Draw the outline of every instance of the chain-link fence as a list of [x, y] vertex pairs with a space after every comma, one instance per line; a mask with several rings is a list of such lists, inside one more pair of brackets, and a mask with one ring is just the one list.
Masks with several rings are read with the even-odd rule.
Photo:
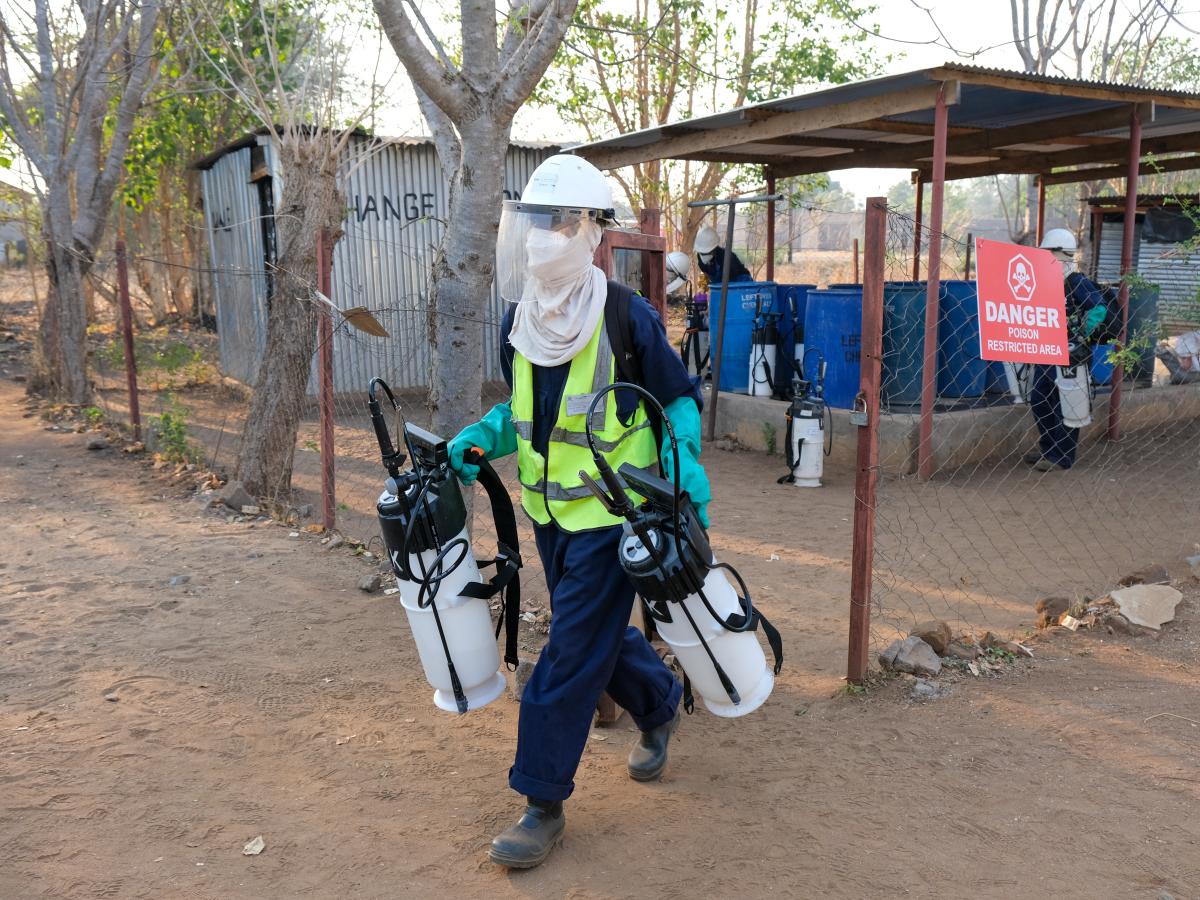
[[[883, 281], [882, 346], [871, 597], [871, 642], [877, 649], [927, 619], [947, 622], [955, 634], [1014, 633], [1036, 621], [1035, 601], [1056, 595], [1073, 602], [1105, 595], [1127, 571], [1152, 563], [1173, 564], [1195, 549], [1200, 537], [1200, 384], [1171, 384], [1170, 372], [1155, 357], [1158, 334], [1151, 279], [1130, 279], [1128, 334], [1077, 354], [1078, 367], [1013, 365], [981, 359], [978, 283], [962, 279], [970, 246], [957, 235], [941, 234], [935, 314], [928, 315], [929, 281], [912, 281], [916, 248], [929, 247], [931, 235], [911, 217], [889, 209], [880, 271], [866, 275]], [[1093, 285], [1100, 293], [1084, 298], [1087, 283], [1068, 284], [1070, 327], [1080, 339], [1086, 305], [1100, 300], [1119, 309], [1119, 286]], [[1113, 388], [1120, 377], [1119, 409]]]

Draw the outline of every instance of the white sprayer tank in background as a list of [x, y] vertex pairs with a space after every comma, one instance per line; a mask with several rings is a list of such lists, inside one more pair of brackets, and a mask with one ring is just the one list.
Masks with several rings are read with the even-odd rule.
[[[461, 552], [466, 554], [438, 589], [434, 600], [449, 650], [469, 709], [477, 709], [491, 702], [502, 694], [506, 686], [488, 602], [482, 599], [461, 596], [461, 592], [467, 583], [483, 581], [470, 545], [468, 532], [466, 527], [455, 537], [468, 543], [450, 551], [443, 563], [446, 569], [453, 567]], [[419, 604], [419, 584], [397, 578], [397, 585], [427, 680], [435, 688], [434, 702], [442, 711], [457, 712], [453, 688], [432, 605], [421, 608]], [[419, 554], [410, 554], [408, 562], [411, 572], [420, 573], [422, 563], [428, 569], [432, 567], [438, 551], [429, 550]]]
[[820, 410], [802, 408], [798, 413], [793, 414], [791, 438], [792, 444], [792, 459], [798, 461], [793, 471], [793, 484], [798, 487], [820, 487], [823, 470], [825, 439], [824, 417]]
[[1092, 425], [1091, 390], [1089, 366], [1083, 363], [1073, 367], [1057, 367], [1055, 379], [1058, 390], [1064, 425], [1069, 428], [1082, 428]]
[[757, 396], [770, 397], [772, 393], [772, 374], [775, 370], [776, 358], [776, 346], [772, 344], [754, 343], [751, 347], [749, 376], [750, 396]]

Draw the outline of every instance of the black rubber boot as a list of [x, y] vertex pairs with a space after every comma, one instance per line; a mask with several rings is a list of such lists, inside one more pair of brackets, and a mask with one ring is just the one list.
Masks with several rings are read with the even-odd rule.
[[666, 768], [668, 757], [668, 746], [671, 735], [679, 726], [681, 719], [682, 705], [672, 720], [652, 730], [642, 732], [637, 743], [631, 751], [628, 760], [628, 770], [632, 779], [641, 782], [650, 782], [658, 779]]
[[523, 869], [536, 867], [546, 859], [561, 838], [565, 825], [565, 818], [562, 801], [549, 802], [528, 798], [528, 806], [518, 822], [493, 839], [488, 857], [494, 862], [510, 868]]
[[1041, 449], [1027, 452], [1022, 458], [1024, 463], [1031, 466], [1034, 465], [1042, 459]]

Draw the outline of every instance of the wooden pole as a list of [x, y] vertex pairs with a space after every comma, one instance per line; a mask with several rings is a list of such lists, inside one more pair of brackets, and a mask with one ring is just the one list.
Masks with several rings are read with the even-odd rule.
[[128, 277], [126, 246], [122, 239], [116, 242], [117, 267], [119, 299], [129, 401], [130, 419], [135, 440], [141, 440], [141, 424], [134, 337]]
[[912, 265], [912, 281], [919, 281], [920, 265], [921, 236], [923, 216], [923, 193], [924, 181], [919, 172], [915, 175], [916, 194], [914, 216], [914, 235]]
[[858, 284], [862, 283], [860, 279], [859, 258], [859, 240], [855, 237], [852, 242], [853, 266], [853, 283]]
[[971, 270], [973, 246], [973, 235], [969, 232], [966, 237], [965, 263], [964, 268], [964, 280], [971, 281]]
[[868, 660], [877, 474], [880, 409], [883, 314], [883, 296], [885, 273], [887, 209], [885, 197], [868, 198], [864, 236], [862, 333], [860, 391], [866, 402], [868, 425], [858, 429], [848, 647], [847, 680], [855, 684], [862, 684], [867, 672]]
[[[1132, 109], [1129, 128], [1129, 150], [1121, 260], [1121, 283], [1118, 295], [1118, 304], [1120, 316], [1120, 342], [1123, 346], [1127, 342], [1128, 322], [1129, 278], [1133, 271], [1133, 249], [1136, 222], [1138, 179], [1140, 162], [1142, 126], [1139, 107], [1135, 105]], [[1117, 365], [1113, 371], [1107, 432], [1107, 440], [1114, 441], [1120, 440], [1120, 408], [1122, 396], [1123, 366]]]
[[943, 91], [938, 94], [935, 105], [933, 170], [927, 265], [927, 290], [918, 454], [918, 479], [926, 482], [933, 474], [932, 429], [937, 377], [941, 236], [942, 231], [948, 112]]
[[1046, 187], [1045, 183], [1039, 175], [1037, 179], [1038, 190], [1036, 216], [1036, 226], [1035, 239], [1039, 248], [1044, 237], [1045, 229], [1045, 209]]
[[[333, 354], [332, 310], [321, 303], [318, 323], [319, 419], [321, 438], [323, 525], [327, 531], [333, 529], [336, 523], [335, 470]], [[318, 237], [317, 248], [318, 288], [324, 296], [331, 299], [331, 243], [329, 233], [323, 228]]]
[[[766, 281], [774, 281], [776, 239], [776, 211], [775, 200], [767, 200], [766, 229]], [[768, 195], [774, 195], [776, 190], [776, 179], [774, 173], [768, 170], [766, 177], [766, 191]]]

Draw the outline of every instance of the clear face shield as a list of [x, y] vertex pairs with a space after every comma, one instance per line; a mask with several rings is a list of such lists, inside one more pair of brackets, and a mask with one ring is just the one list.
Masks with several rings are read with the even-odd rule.
[[1055, 259], [1061, 263], [1064, 277], [1075, 271], [1076, 267], [1074, 253], [1060, 248], [1052, 251]]
[[590, 264], [605, 222], [604, 212], [597, 210], [526, 204], [516, 201], [505, 201], [499, 224], [496, 261], [496, 286], [502, 298], [513, 303], [525, 299], [527, 287], [533, 278], [545, 285], [576, 276]]

